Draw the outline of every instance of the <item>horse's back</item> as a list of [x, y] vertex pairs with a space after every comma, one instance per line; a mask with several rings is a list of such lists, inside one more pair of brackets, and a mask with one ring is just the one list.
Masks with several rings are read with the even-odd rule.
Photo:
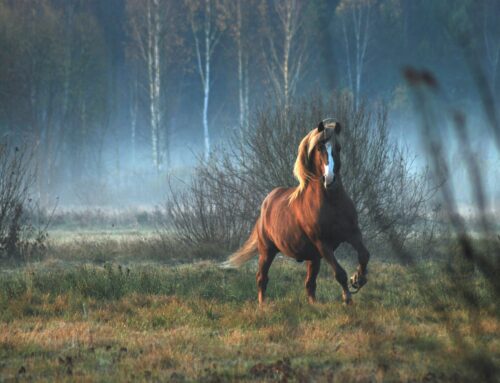
[[284, 202], [288, 202], [290, 196], [294, 189], [295, 188], [278, 187], [274, 189], [265, 197], [265, 198], [262, 204], [261, 209], [262, 210], [267, 209], [270, 204], [276, 204], [276, 203], [280, 204]]

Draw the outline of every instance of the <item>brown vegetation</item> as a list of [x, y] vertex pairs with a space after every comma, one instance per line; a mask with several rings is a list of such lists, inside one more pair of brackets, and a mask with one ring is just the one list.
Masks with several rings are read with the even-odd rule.
[[18, 261], [24, 261], [31, 257], [39, 256], [44, 249], [46, 236], [46, 226], [36, 228], [33, 220], [35, 211], [30, 195], [30, 189], [35, 180], [32, 168], [32, 153], [27, 146], [20, 147], [12, 145], [8, 142], [2, 142], [0, 146], [0, 260], [4, 259]]
[[[209, 263], [176, 267], [131, 265], [130, 270], [109, 265], [104, 268], [93, 266], [63, 268], [59, 265], [44, 264], [39, 267], [0, 274], [0, 379], [67, 380], [146, 381], [273, 381], [285, 379], [307, 381], [435, 381], [446, 382], [493, 381], [500, 360], [498, 332], [500, 328], [498, 318], [486, 310], [480, 317], [470, 316], [463, 302], [455, 299], [448, 280], [440, 278], [447, 262], [426, 262], [422, 265], [433, 278], [426, 287], [440, 292], [448, 320], [439, 313], [429, 309], [429, 296], [419, 294], [420, 275], [414, 270], [399, 265], [374, 261], [371, 270], [376, 277], [359, 294], [355, 305], [344, 307], [335, 292], [336, 283], [327, 272], [321, 273], [318, 288], [318, 302], [314, 305], [305, 304], [302, 287], [303, 266], [278, 258], [273, 269], [268, 304], [258, 311], [255, 306], [253, 270], [224, 271]], [[471, 283], [481, 300], [481, 307], [495, 304], [494, 297], [477, 272], [462, 280]], [[467, 342], [467, 349], [447, 329], [451, 322]], [[482, 360], [481, 368], [470, 366], [474, 360]]]
[[[397, 234], [403, 244], [407, 238], [417, 235], [416, 226], [425, 224], [430, 200], [434, 191], [429, 185], [427, 174], [411, 169], [413, 159], [411, 153], [391, 140], [388, 131], [387, 113], [385, 107], [370, 107], [362, 104], [357, 110], [352, 99], [348, 94], [336, 94], [327, 102], [318, 97], [296, 105], [286, 114], [279, 110], [268, 109], [261, 111], [247, 129], [233, 133], [227, 146], [219, 148], [209, 162], [201, 162], [193, 176], [193, 182], [182, 192], [172, 192], [166, 207], [167, 215], [173, 227], [183, 241], [196, 245], [215, 243], [227, 249], [235, 249], [248, 234], [259, 213], [260, 204], [266, 195], [277, 186], [292, 187], [297, 185], [292, 172], [299, 142], [317, 122], [328, 116], [335, 117], [344, 127], [342, 143], [343, 180], [347, 192], [352, 198], [358, 211], [362, 231], [369, 240], [380, 241], [389, 229]], [[379, 224], [381, 215], [385, 216], [384, 225]]]

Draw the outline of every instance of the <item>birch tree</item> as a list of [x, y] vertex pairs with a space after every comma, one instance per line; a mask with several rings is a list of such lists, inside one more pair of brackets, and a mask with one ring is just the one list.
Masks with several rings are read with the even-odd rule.
[[281, 0], [271, 2], [271, 9], [267, 8], [266, 3], [262, 3], [260, 9], [263, 22], [264, 48], [264, 61], [271, 88], [277, 101], [286, 113], [289, 109], [291, 101], [295, 94], [299, 82], [304, 75], [304, 69], [308, 60], [307, 53], [307, 36], [304, 29], [305, 3], [299, 0]]
[[252, 8], [256, 5], [254, 1], [249, 1], [237, 0], [232, 3], [231, 15], [235, 18], [235, 22], [230, 25], [231, 30], [236, 46], [237, 60], [238, 82], [239, 119], [239, 124], [240, 128], [244, 128], [248, 127], [249, 113], [249, 69], [250, 55], [252, 43], [251, 41], [252, 37], [251, 24], [252, 16], [256, 16], [252, 12]]
[[341, 0], [336, 10], [337, 18], [340, 22], [345, 52], [347, 75], [349, 85], [354, 95], [355, 107], [359, 107], [361, 88], [368, 55], [368, 49], [372, 38], [373, 20], [373, 16], [375, 5], [375, 0]]
[[202, 118], [204, 149], [204, 158], [208, 159], [210, 152], [210, 135], [208, 118], [211, 84], [212, 61], [214, 53], [226, 28], [227, 12], [227, 3], [222, 0], [186, 0], [191, 30], [193, 38], [196, 57], [196, 69], [200, 78], [203, 91], [203, 105]]
[[54, 178], [55, 156], [59, 149], [58, 118], [60, 114], [61, 76], [61, 34], [60, 15], [45, 1], [40, 0], [36, 2], [20, 2], [12, 3], [5, 1], [0, 2], [0, 17], [2, 48], [0, 62], [8, 63], [0, 75], [1, 101], [6, 130], [2, 135], [2, 139], [7, 137], [13, 141], [26, 139], [33, 148], [37, 178], [35, 185], [42, 204], [47, 202], [49, 189]]
[[129, 97], [130, 95], [129, 104], [130, 126], [130, 135], [131, 157], [132, 168], [134, 168], [136, 163], [137, 131], [137, 127], [139, 107], [139, 89], [138, 78], [139, 78], [137, 65], [133, 65], [132, 73], [130, 80]]
[[[147, 95], [148, 114], [151, 142], [151, 154], [153, 166], [158, 173], [161, 169], [163, 164], [162, 150], [168, 149], [168, 143], [164, 143], [167, 148], [161, 147], [162, 137], [169, 137], [163, 130], [167, 128], [164, 123], [164, 109], [161, 104], [165, 92], [164, 75], [166, 68], [170, 61], [170, 41], [176, 41], [173, 36], [174, 2], [169, 0], [127, 0], [127, 9], [129, 29], [132, 41], [131, 51], [135, 53], [135, 58], [139, 60], [145, 69], [144, 81], [142, 85]], [[135, 135], [135, 128], [131, 128], [131, 134]], [[132, 119], [132, 123], [137, 120]]]

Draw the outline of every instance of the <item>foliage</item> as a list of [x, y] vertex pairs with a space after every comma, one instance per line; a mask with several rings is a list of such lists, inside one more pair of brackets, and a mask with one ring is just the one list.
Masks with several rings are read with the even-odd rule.
[[[478, 106], [471, 78], [466, 75], [468, 59], [476, 57], [497, 99], [499, 92], [499, 29], [495, 19], [500, 2], [485, 0], [478, 5], [472, 0], [413, 1], [405, 0], [279, 1], [210, 1], [214, 26], [229, 33], [215, 33], [210, 55], [210, 102], [204, 105], [198, 70], [207, 51], [203, 49], [204, 7], [201, 1], [131, 0], [86, 1], [76, 0], [0, 0], [0, 64], [3, 69], [0, 74], [0, 135], [11, 135], [15, 140], [27, 137], [37, 141], [40, 181], [35, 185], [45, 206], [56, 193], [68, 204], [84, 201], [110, 205], [117, 202], [116, 194], [138, 189], [144, 179], [151, 185], [157, 181], [158, 170], [164, 175], [173, 167], [190, 166], [191, 150], [201, 148], [203, 130], [200, 115], [204, 107], [211, 142], [216, 144], [228, 126], [247, 125], [248, 117], [270, 100], [269, 95], [276, 101], [318, 90], [330, 93], [335, 89], [347, 88], [358, 99], [390, 98], [403, 84], [400, 68], [405, 63], [433, 69], [453, 91], [447, 96], [470, 110]], [[393, 105], [406, 121], [409, 102], [401, 96]], [[158, 53], [159, 81], [150, 81], [152, 74], [155, 49]], [[200, 57], [196, 53], [190, 10], [199, 41]], [[166, 166], [154, 168], [151, 162], [155, 146], [157, 161]], [[151, 129], [151, 116], [161, 126]], [[152, 36], [153, 25], [158, 25], [160, 31]], [[157, 186], [154, 197], [164, 192]], [[151, 94], [155, 100], [152, 112]]]
[[[103, 145], [102, 138], [106, 132], [109, 107], [107, 68], [109, 53], [102, 37], [101, 28], [87, 6], [80, 7], [74, 2], [65, 2], [64, 6], [56, 6], [50, 0], [11, 2], [0, 0], [0, 63], [8, 69], [0, 73], [0, 134], [18, 142], [27, 138], [38, 144], [33, 148], [38, 164], [38, 180], [33, 185], [41, 195], [41, 202], [46, 208], [54, 202], [49, 195], [58, 183], [63, 163], [74, 175], [73, 182], [79, 181], [92, 166], [101, 166]], [[70, 159], [62, 162], [61, 157]]]
[[[324, 268], [319, 279], [318, 304], [307, 305], [303, 284], [303, 267], [284, 260], [277, 260], [269, 285], [270, 300], [266, 307], [256, 309], [253, 265], [237, 271], [225, 271], [206, 263], [171, 268], [157, 265], [124, 267], [108, 264], [104, 267], [89, 266], [67, 269], [48, 265], [0, 273], [0, 379], [69, 380], [75, 379], [116, 381], [139, 380], [200, 381], [265, 381], [283, 380], [348, 381], [371, 380], [388, 381], [494, 381], [498, 373], [498, 319], [487, 309], [478, 317], [468, 316], [466, 308], [449, 287], [447, 279], [440, 278], [447, 263], [425, 262], [428, 279], [422, 280], [417, 270], [390, 263], [373, 262], [373, 274], [378, 276], [357, 297], [356, 306], [342, 307], [339, 297], [340, 287]], [[480, 309], [489, 307], [496, 302], [481, 277], [474, 273], [462, 278], [481, 298]], [[420, 294], [418, 285], [428, 281], [427, 288], [440, 292], [443, 298], [445, 315], [431, 311], [427, 295]], [[455, 342], [447, 331], [452, 323], [469, 343], [469, 348]], [[480, 348], [491, 353], [479, 353]]]
[[27, 147], [14, 147], [8, 143], [2, 143], [0, 147], [0, 259], [23, 261], [31, 257], [38, 256], [44, 251], [47, 234], [45, 229], [36, 229], [30, 217], [34, 207], [29, 193], [29, 189], [33, 182], [34, 178], [32, 170], [32, 154]]
[[[442, 205], [449, 236], [456, 237], [459, 244], [455, 257], [454, 266], [462, 264], [467, 271], [478, 270], [487, 282], [494, 296], [500, 296], [500, 283], [498, 276], [500, 269], [498, 258], [500, 251], [500, 237], [495, 235], [496, 224], [492, 215], [488, 212], [486, 203], [488, 194], [486, 181], [489, 175], [485, 173], [471, 143], [471, 130], [467, 125], [465, 113], [453, 106], [443, 107], [442, 98], [446, 95], [440, 90], [438, 80], [431, 72], [417, 70], [409, 66], [405, 71], [405, 78], [413, 93], [416, 109], [421, 119], [420, 132], [428, 155], [432, 178], [435, 182], [445, 180], [437, 195], [437, 201]], [[472, 201], [479, 224], [475, 234], [468, 226], [466, 217], [461, 213], [457, 203], [458, 188], [452, 178], [451, 169], [457, 164], [449, 159], [447, 148], [450, 137], [458, 142], [464, 170], [463, 176], [459, 181], [459, 185], [466, 185], [471, 189]], [[482, 101], [482, 106], [489, 117], [483, 134], [493, 141], [496, 157], [500, 152], [500, 122], [496, 116], [492, 88], [485, 84], [483, 74], [476, 62], [471, 61], [471, 71]], [[471, 314], [475, 315], [479, 299], [468, 287], [463, 285], [459, 279], [454, 279], [453, 289], [457, 291], [459, 297], [467, 302]], [[451, 124], [451, 135], [445, 140], [436, 127], [446, 122]], [[400, 250], [399, 257], [410, 263], [415, 263], [414, 255], [409, 252]], [[396, 233], [389, 233], [390, 244], [394, 248], [401, 248]], [[441, 303], [438, 295], [434, 292], [434, 308], [437, 312]], [[474, 235], [483, 239], [483, 246], [477, 246]], [[453, 278], [457, 272], [452, 267], [448, 272], [448, 276]]]
[[[298, 144], [305, 134], [326, 116], [332, 116], [343, 125], [342, 138], [342, 178], [347, 191], [353, 200], [359, 213], [362, 231], [368, 239], [380, 239], [388, 229], [395, 231], [402, 244], [409, 237], [416, 234], [416, 227], [425, 223], [433, 190], [429, 188], [426, 172], [415, 168], [409, 151], [397, 144], [389, 136], [386, 110], [383, 106], [373, 107], [362, 105], [356, 109], [352, 98], [346, 94], [336, 94], [328, 102], [315, 98], [292, 107], [288, 113], [275, 109], [267, 109], [260, 112], [250, 127], [233, 134], [228, 147], [221, 147], [208, 162], [199, 165], [192, 182], [185, 191], [172, 193], [166, 208], [167, 215], [182, 240], [191, 244], [214, 243], [233, 249], [246, 237], [258, 216], [263, 198], [274, 188], [280, 186], [292, 187], [297, 185], [292, 174]], [[384, 224], [380, 225], [380, 216], [384, 216]]]

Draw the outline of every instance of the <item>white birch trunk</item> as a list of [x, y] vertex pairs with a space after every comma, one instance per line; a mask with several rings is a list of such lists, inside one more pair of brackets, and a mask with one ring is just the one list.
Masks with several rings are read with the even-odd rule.
[[272, 89], [284, 112], [285, 121], [298, 83], [302, 77], [304, 64], [307, 60], [307, 43], [305, 35], [303, 32], [303, 16], [300, 3], [295, 0], [284, 0], [275, 2], [274, 6], [277, 16], [276, 21], [269, 25], [269, 34], [267, 51], [265, 55], [266, 59], [265, 63]]
[[289, 107], [289, 98], [290, 94], [289, 79], [289, 64], [291, 44], [292, 34], [291, 28], [292, 18], [292, 7], [295, 6], [288, 1], [286, 11], [284, 29], [285, 27], [285, 36], [282, 67], [283, 69], [283, 88], [284, 104], [284, 108], [286, 115], [288, 115]]
[[249, 124], [249, 84], [248, 63], [248, 55], [245, 56], [244, 67], [244, 124], [245, 122], [244, 128], [248, 128]]
[[[349, 84], [353, 93], [355, 107], [358, 109], [361, 97], [361, 91], [364, 68], [366, 61], [366, 56], [371, 27], [371, 4], [364, 5], [352, 5], [349, 9], [352, 26], [353, 52], [351, 52], [351, 45], [346, 23], [347, 13], [341, 19], [346, 55], [346, 60]], [[351, 60], [351, 54], [353, 57]]]
[[240, 130], [244, 128], [245, 122], [245, 111], [244, 88], [243, 67], [242, 36], [241, 38], [242, 28], [241, 3], [241, 0], [237, 0], [237, 32], [238, 66], [238, 72], [239, 94], [239, 125]]
[[208, 111], [210, 91], [210, 75], [211, 53], [211, 8], [209, 0], [205, 0], [205, 24], [204, 28], [205, 48], [204, 88], [204, 93], [203, 116], [202, 118], [203, 122], [204, 138], [205, 154], [205, 159], [208, 159], [210, 152], [210, 139], [208, 123]]
[[248, 53], [244, 51], [243, 36], [243, 23], [241, 9], [241, 0], [238, 0], [237, 7], [237, 35], [238, 57], [238, 74], [239, 88], [240, 128], [244, 130], [248, 127], [249, 111], [249, 89], [248, 66]]
[[360, 34], [361, 24], [361, 13], [362, 13], [361, 9], [356, 9], [356, 7], [353, 7], [352, 11], [354, 31], [355, 43], [355, 71], [356, 79], [354, 91], [355, 99], [355, 106], [357, 110], [359, 106], [359, 97], [361, 81], [361, 73], [360, 50], [360, 38], [361, 38]]
[[[164, 165], [168, 166], [168, 152], [169, 148], [168, 141], [170, 137], [166, 129], [164, 109], [162, 103], [162, 97], [165, 92], [165, 85], [162, 80], [169, 60], [168, 56], [170, 39], [164, 35], [169, 24], [173, 22], [172, 1], [158, 0], [143, 0], [135, 2], [138, 9], [134, 7], [130, 11], [130, 26], [134, 39], [134, 47], [138, 56], [137, 81], [141, 81], [143, 69], [145, 73], [144, 84], [136, 84], [136, 99], [144, 88], [149, 114], [147, 118], [148, 128], [150, 129], [151, 157], [153, 168], [159, 173]], [[137, 115], [135, 122], [131, 121], [132, 129], [137, 129]], [[131, 109], [131, 118], [134, 113]], [[137, 110], [139, 106], [135, 105], [134, 106]]]
[[208, 160], [210, 152], [210, 135], [208, 119], [208, 112], [210, 97], [211, 58], [214, 50], [219, 41], [220, 33], [217, 29], [217, 26], [213, 25], [211, 4], [209, 0], [205, 0], [204, 5], [204, 16], [203, 27], [201, 31], [201, 39], [203, 42], [203, 54], [200, 45], [200, 37], [198, 34], [198, 24], [195, 20], [195, 16], [191, 13], [190, 17], [191, 27], [195, 43], [195, 47], [198, 71], [201, 80], [203, 91], [203, 104], [202, 119], [204, 143], [204, 158]]
[[161, 128], [160, 95], [161, 84], [160, 67], [159, 42], [161, 30], [159, 15], [159, 0], [153, 0], [154, 9], [152, 13], [150, 0], [148, 0], [147, 18], [148, 24], [148, 53], [147, 60], [148, 72], [149, 92], [150, 114], [151, 136], [152, 153], [153, 165], [158, 173], [161, 167], [159, 144], [159, 129]]
[[134, 87], [132, 91], [132, 98], [130, 106], [130, 110], [131, 132], [131, 147], [132, 167], [135, 168], [136, 160], [136, 132], [137, 128], [138, 108], [138, 98], [137, 91], [138, 93], [137, 77], [134, 81]]
[[352, 71], [351, 63], [349, 38], [348, 37], [345, 22], [346, 21], [342, 20], [342, 26], [344, 38], [344, 42], [346, 51], [346, 63], [347, 67], [348, 77], [349, 86], [353, 89], [354, 89], [354, 85]]
[[156, 135], [155, 139], [156, 145], [156, 156], [155, 161], [158, 171], [160, 170], [161, 164], [159, 140], [161, 125], [160, 97], [161, 81], [160, 51], [159, 50], [161, 28], [159, 16], [160, 9], [159, 8], [159, 0], [153, 0], [155, 6], [154, 29], [154, 82], [154, 116], [156, 128]]

